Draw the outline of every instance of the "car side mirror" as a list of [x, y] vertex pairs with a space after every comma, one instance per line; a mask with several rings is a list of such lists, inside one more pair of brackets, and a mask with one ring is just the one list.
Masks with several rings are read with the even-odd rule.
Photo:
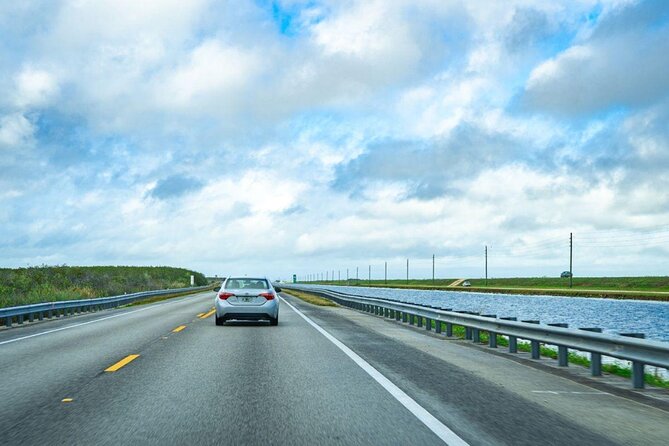
[[275, 291], [278, 293], [282, 291], [281, 288], [277, 287], [274, 287]]

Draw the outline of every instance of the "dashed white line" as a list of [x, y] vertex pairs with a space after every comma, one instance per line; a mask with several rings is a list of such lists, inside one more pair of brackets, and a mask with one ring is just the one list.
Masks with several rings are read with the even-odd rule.
[[466, 442], [398, 387], [371, 365], [357, 354], [332, 335], [309, 318], [283, 298], [280, 299], [314, 328], [342, 351], [387, 391], [446, 444], [456, 446], [469, 446]]

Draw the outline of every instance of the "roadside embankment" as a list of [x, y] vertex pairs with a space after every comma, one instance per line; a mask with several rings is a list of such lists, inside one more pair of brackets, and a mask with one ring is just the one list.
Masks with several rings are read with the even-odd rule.
[[203, 274], [182, 268], [162, 267], [102, 266], [79, 267], [75, 266], [38, 266], [34, 267], [12, 269], [4, 268], [0, 269], [0, 308], [46, 302], [84, 299], [161, 289], [184, 288], [189, 287], [191, 275], [194, 276], [194, 286], [206, 286], [208, 282]]
[[599, 277], [595, 278], [573, 278], [573, 288], [569, 288], [567, 278], [527, 278], [489, 279], [486, 286], [484, 279], [466, 279], [472, 286], [462, 286], [465, 280], [446, 279], [403, 280], [374, 280], [370, 281], [350, 279], [346, 281], [310, 282], [308, 284], [391, 288], [406, 289], [455, 291], [464, 291], [503, 294], [548, 295], [642, 300], [657, 301], [669, 301], [669, 277]]

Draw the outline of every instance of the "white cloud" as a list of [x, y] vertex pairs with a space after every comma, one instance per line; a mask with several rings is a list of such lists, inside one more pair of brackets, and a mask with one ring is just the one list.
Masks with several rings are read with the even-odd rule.
[[225, 102], [243, 91], [248, 91], [250, 86], [255, 84], [256, 78], [262, 75], [263, 67], [260, 57], [251, 51], [239, 48], [225, 46], [220, 42], [213, 40], [204, 42], [192, 51], [187, 62], [168, 74], [168, 78], [158, 92], [158, 100], [189, 108], [196, 108], [212, 101], [217, 103], [211, 105], [223, 108], [231, 107]]
[[11, 148], [16, 148], [25, 144], [32, 139], [34, 128], [33, 124], [22, 114], [18, 113], [14, 113], [0, 118], [0, 147], [5, 146]]
[[[534, 68], [525, 86], [524, 101], [530, 108], [560, 114], [584, 114], [601, 111], [620, 106], [637, 108], [647, 106], [665, 95], [669, 85], [669, 39], [669, 25], [664, 23], [653, 26], [635, 26], [618, 23], [608, 26], [608, 22], [618, 20], [617, 16], [605, 15], [600, 26], [604, 31], [595, 33]], [[634, 16], [634, 8], [629, 12], [624, 9], [619, 14], [624, 18], [626, 13]]]
[[46, 71], [29, 68], [24, 68], [16, 77], [15, 81], [16, 85], [15, 102], [16, 106], [20, 108], [47, 106], [58, 90], [57, 82], [53, 75]]
[[[605, 3], [600, 19], [593, 2], [492, 1], [480, 2], [406, 1], [286, 2], [295, 22], [286, 35], [263, 2], [144, 1], [57, 2], [43, 18], [35, 5], [24, 35], [12, 46], [0, 41], [0, 80], [5, 89], [0, 106], [0, 147], [1, 190], [21, 192], [2, 195], [1, 232], [19, 234], [2, 259], [8, 265], [44, 260], [71, 263], [154, 263], [183, 265], [221, 274], [229, 268], [284, 274], [347, 264], [432, 255], [451, 256], [453, 265], [479, 265], [481, 245], [536, 242], [586, 228], [666, 222], [668, 177], [666, 81], [665, 26], [646, 26], [642, 15], [634, 32], [604, 31], [600, 22], [636, 4]], [[613, 104], [629, 106], [612, 117], [592, 114]], [[519, 259], [519, 272], [534, 271], [531, 259]], [[564, 117], [580, 113], [581, 126]], [[15, 148], [31, 146], [30, 157]]]

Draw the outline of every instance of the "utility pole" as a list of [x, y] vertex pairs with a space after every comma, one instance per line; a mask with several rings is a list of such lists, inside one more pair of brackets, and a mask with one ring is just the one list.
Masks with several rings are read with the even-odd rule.
[[406, 268], [406, 282], [408, 285], [409, 277], [409, 260], [407, 257]]
[[348, 286], [349, 283], [349, 270], [347, 267], [346, 272], [346, 282]]
[[435, 278], [435, 256], [433, 253], [432, 260], [432, 281], [434, 284]]
[[356, 285], [358, 284], [359, 280], [359, 269], [360, 268], [356, 267]]
[[329, 281], [329, 271], [326, 271], [326, 282]]
[[573, 255], [573, 233], [570, 232], [570, 241], [569, 245], [570, 249], [569, 268], [570, 289], [573, 285], [573, 273], [572, 269], [573, 263], [572, 265]]
[[341, 282], [341, 270], [338, 270], [338, 282]]
[[372, 283], [371, 282], [371, 265], [369, 265], [368, 276], [368, 282]]
[[485, 286], [487, 286], [488, 274], [488, 254], [487, 245], [485, 245]]
[[387, 262], [386, 260], [384, 267], [384, 284], [387, 284]]

